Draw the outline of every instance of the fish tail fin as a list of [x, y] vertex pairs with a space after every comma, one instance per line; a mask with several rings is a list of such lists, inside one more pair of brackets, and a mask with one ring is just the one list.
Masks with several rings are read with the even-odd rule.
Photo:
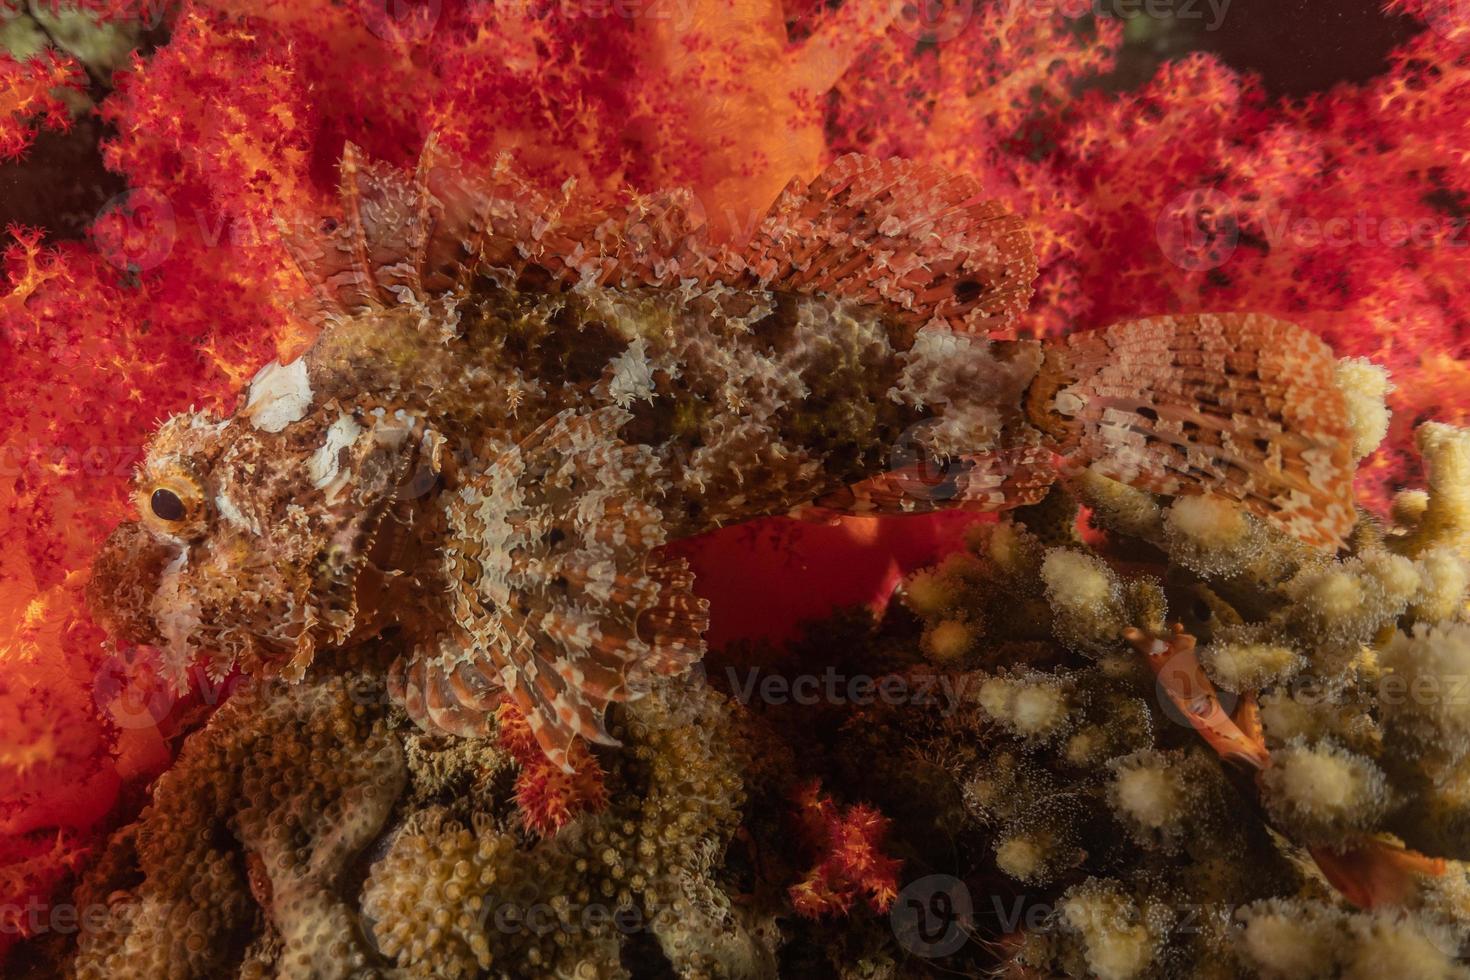
[[444, 552], [455, 639], [422, 647], [398, 673], [404, 678], [394, 687], [420, 726], [464, 734], [480, 731], [499, 694], [515, 701], [549, 759], [566, 769], [570, 744], [578, 737], [603, 744], [616, 744], [602, 724], [607, 704], [635, 699], [653, 679], [681, 674], [703, 656], [708, 604], [693, 594], [693, 576], [684, 562], [654, 553], [665, 541], [663, 514], [655, 503], [659, 463], [649, 447], [621, 442], [616, 432], [631, 416], [620, 408], [605, 408], [587, 412], [564, 411], [503, 453], [486, 470], [446, 497], [450, 541]]
[[1027, 395], [1027, 416], [1071, 462], [1135, 487], [1160, 494], [1212, 493], [1237, 501], [1253, 513], [1311, 546], [1339, 548], [1355, 523], [1352, 442], [1344, 396], [1334, 381], [1335, 361], [1330, 348], [1312, 333], [1291, 323], [1256, 314], [1196, 315], [1143, 318], [1049, 342], [1043, 366]]

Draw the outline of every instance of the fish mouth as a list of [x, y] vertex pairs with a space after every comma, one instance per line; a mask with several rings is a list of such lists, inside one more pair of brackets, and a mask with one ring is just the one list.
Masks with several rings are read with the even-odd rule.
[[93, 560], [90, 577], [85, 590], [85, 600], [95, 622], [114, 638], [136, 644], [159, 645], [163, 638], [154, 617], [153, 604], [157, 589], [167, 567], [176, 557], [176, 549], [157, 539], [135, 520], [119, 524], [104, 542]]

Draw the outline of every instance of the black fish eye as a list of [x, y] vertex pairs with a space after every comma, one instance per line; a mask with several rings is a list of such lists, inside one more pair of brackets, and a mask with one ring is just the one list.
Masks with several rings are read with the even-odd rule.
[[186, 515], [186, 509], [182, 500], [171, 490], [159, 488], [152, 493], [150, 500], [150, 507], [154, 515], [164, 521], [175, 522], [183, 520]]

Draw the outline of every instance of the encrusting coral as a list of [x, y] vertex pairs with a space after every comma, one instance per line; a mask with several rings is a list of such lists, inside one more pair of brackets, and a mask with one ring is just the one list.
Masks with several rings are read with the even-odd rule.
[[[1305, 549], [1226, 502], [1205, 496], [1167, 501], [1089, 473], [1078, 474], [1054, 500], [974, 533], [969, 552], [909, 581], [905, 596], [925, 639], [918, 647], [937, 667], [976, 669], [958, 711], [911, 749], [917, 756], [949, 761], [974, 824], [992, 843], [995, 870], [1048, 896], [1047, 924], [1002, 935], [1007, 975], [1130, 978], [1174, 976], [1470, 976], [1461, 955], [1470, 939], [1470, 801], [1463, 789], [1470, 738], [1465, 686], [1470, 675], [1470, 625], [1467, 621], [1467, 430], [1427, 423], [1417, 434], [1430, 486], [1388, 524], [1361, 513], [1346, 553], [1335, 557]], [[1357, 458], [1370, 453], [1384, 433], [1386, 380], [1378, 370], [1349, 362], [1338, 374], [1352, 407]], [[1024, 668], [1009, 661], [1029, 644], [1034, 651]], [[963, 630], [963, 645], [933, 642]]]
[[155, 787], [151, 806], [115, 837], [78, 892], [109, 909], [99, 928], [84, 933], [66, 970], [68, 976], [89, 977], [627, 977], [624, 948], [631, 937], [648, 938], [680, 976], [764, 976], [774, 970], [775, 913], [734, 901], [724, 855], [743, 813], [745, 772], [756, 772], [741, 723], [722, 697], [703, 685], [654, 691], [628, 707], [609, 727], [627, 744], [606, 774], [607, 798], [557, 827], [527, 827], [497, 739], [428, 738], [387, 702], [381, 669], [245, 689], [231, 696]]
[[78, 978], [216, 976], [233, 969], [252, 976], [239, 939], [268, 924], [278, 976], [347, 977], [367, 964], [367, 951], [358, 938], [354, 910], [342, 900], [341, 890], [350, 865], [379, 834], [406, 782], [407, 769], [399, 742], [388, 734], [380, 712], [369, 711], [375, 688], [360, 678], [334, 678], [303, 686], [242, 692], [231, 698], [155, 786], [152, 803], [112, 846], [137, 856], [132, 869], [105, 863], [81, 889], [105, 897], [110, 912], [100, 930], [84, 932], [73, 967]]

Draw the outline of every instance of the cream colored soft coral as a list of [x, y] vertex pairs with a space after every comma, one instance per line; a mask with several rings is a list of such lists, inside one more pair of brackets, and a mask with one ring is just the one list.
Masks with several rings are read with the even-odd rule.
[[1333, 976], [1338, 951], [1341, 941], [1339, 916], [1335, 911], [1316, 904], [1274, 898], [1240, 909], [1241, 941], [1238, 948], [1241, 958], [1270, 980], [1311, 980]]
[[1348, 422], [1353, 435], [1353, 454], [1355, 459], [1361, 459], [1373, 452], [1387, 435], [1391, 414], [1386, 404], [1386, 396], [1395, 389], [1386, 369], [1363, 358], [1341, 359], [1337, 365], [1335, 381], [1343, 393], [1348, 411]]
[[1059, 906], [1062, 923], [1080, 937], [1087, 966], [1099, 980], [1131, 980], [1142, 975], [1153, 965], [1159, 941], [1133, 900], [1114, 884], [1097, 879], [1090, 879], [1081, 885], [1068, 889]]
[[1265, 528], [1235, 502], [1211, 495], [1180, 497], [1166, 510], [1163, 525], [1163, 540], [1171, 557], [1202, 575], [1210, 576], [1232, 574], [1252, 563], [1268, 537]]
[[1392, 801], [1387, 779], [1372, 759], [1345, 750], [1331, 742], [1308, 743], [1298, 740], [1272, 753], [1270, 764], [1260, 778], [1263, 801], [1274, 819], [1295, 839], [1310, 843], [1340, 843], [1354, 833], [1374, 829]]
[[1097, 558], [1079, 551], [1056, 547], [1047, 553], [1041, 567], [1041, 576], [1054, 616], [1054, 630], [1064, 642], [1082, 652], [1099, 655], [1116, 648], [1127, 622], [1122, 589], [1116, 575], [1109, 566]]
[[1415, 527], [1403, 544], [1410, 555], [1417, 555], [1433, 547], [1448, 546], [1470, 558], [1470, 429], [1430, 422], [1422, 425], [1416, 430], [1416, 440], [1427, 474], [1428, 498]]
[[1013, 734], [1030, 739], [1051, 737], [1071, 727], [1068, 686], [1062, 677], [1030, 671], [1012, 671], [1005, 674], [984, 678], [980, 683], [977, 699], [981, 707], [992, 720]]
[[1307, 664], [1307, 659], [1291, 647], [1278, 643], [1245, 639], [1222, 639], [1208, 645], [1200, 650], [1200, 659], [1211, 679], [1227, 690], [1237, 692], [1251, 691], [1287, 679]]
[[1470, 752], [1470, 623], [1448, 622], [1433, 625], [1417, 624], [1408, 635], [1398, 631], [1380, 652], [1380, 663], [1389, 672], [1383, 683], [1385, 693], [1380, 706], [1389, 729], [1410, 739], [1418, 746], [1455, 761]]
[[1144, 750], [1113, 760], [1109, 766], [1112, 776], [1108, 789], [1108, 797], [1118, 818], [1141, 841], [1176, 840], [1197, 798], [1190, 784], [1191, 773], [1167, 755], [1154, 750]]

